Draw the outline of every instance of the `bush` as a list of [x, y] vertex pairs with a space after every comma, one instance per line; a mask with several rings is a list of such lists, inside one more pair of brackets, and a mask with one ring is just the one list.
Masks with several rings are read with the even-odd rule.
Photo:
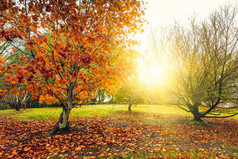
[[10, 105], [7, 103], [1, 100], [0, 103], [0, 110], [3, 110], [10, 109]]

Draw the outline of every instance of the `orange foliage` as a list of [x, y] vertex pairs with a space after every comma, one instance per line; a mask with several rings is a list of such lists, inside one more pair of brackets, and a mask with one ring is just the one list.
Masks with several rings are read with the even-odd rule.
[[60, 101], [54, 97], [47, 94], [45, 95], [41, 95], [39, 99], [39, 103], [42, 104], [50, 105], [55, 104], [60, 104]]
[[6, 60], [6, 58], [4, 57], [0, 57], [0, 75], [3, 73], [5, 73], [6, 69], [4, 66], [4, 64]]
[[[25, 63], [24, 65], [7, 66], [10, 73], [5, 82], [18, 83], [23, 83], [27, 85], [27, 91], [31, 93], [35, 99], [41, 93], [46, 94], [40, 98], [42, 102], [56, 101], [52, 96], [59, 98], [64, 102], [68, 97], [67, 92], [73, 90], [74, 99], [86, 100], [92, 94], [94, 90], [100, 87], [113, 89], [112, 85], [118, 82], [133, 71], [133, 52], [127, 53], [126, 48], [134, 43], [128, 40], [127, 35], [134, 33], [139, 30], [143, 21], [144, 9], [141, 1], [137, 0], [119, 0], [115, 1], [107, 0], [88, 1], [84, 0], [79, 2], [74, 0], [58, 1], [53, 0], [25, 1], [19, 0], [18, 5], [11, 0], [4, 0], [0, 5], [1, 10], [0, 25], [0, 39], [3, 41], [11, 41], [15, 38], [23, 39], [27, 45], [26, 48], [31, 50], [32, 59], [28, 60], [24, 55], [21, 57]], [[9, 30], [4, 27], [6, 24], [10, 25]], [[3, 70], [0, 65], [0, 71], [5, 71]], [[46, 98], [50, 99], [44, 100]]]

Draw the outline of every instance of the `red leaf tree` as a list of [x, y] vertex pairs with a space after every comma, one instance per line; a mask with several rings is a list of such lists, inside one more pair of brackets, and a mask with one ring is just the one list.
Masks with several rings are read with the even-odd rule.
[[142, 2], [138, 0], [37, 0], [33, 1], [21, 0], [17, 1], [9, 0], [3, 0], [0, 5], [1, 10], [0, 15], [0, 39], [10, 41], [14, 38], [20, 38], [24, 40], [26, 45], [26, 49], [31, 50], [32, 59], [28, 59], [22, 55], [22, 59], [26, 64], [20, 65], [9, 66], [14, 74], [9, 75], [6, 82], [13, 81], [26, 84], [28, 90], [35, 98], [40, 94], [54, 96], [62, 103], [63, 109], [57, 125], [52, 131], [52, 133], [68, 128], [68, 121], [70, 112], [73, 106], [74, 99], [84, 100], [93, 95], [94, 90], [101, 87], [107, 88], [118, 81], [130, 72], [131, 65], [130, 55], [125, 48], [131, 44], [127, 35], [134, 33], [139, 30], [144, 21], [142, 17], [144, 13], [144, 8]]

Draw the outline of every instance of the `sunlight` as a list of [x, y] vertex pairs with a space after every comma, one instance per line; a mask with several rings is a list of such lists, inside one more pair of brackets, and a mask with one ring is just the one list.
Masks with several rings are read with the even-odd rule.
[[161, 83], [161, 79], [163, 78], [163, 68], [161, 68], [161, 67], [158, 63], [154, 63], [152, 66], [146, 67], [144, 69], [142, 73], [144, 73], [146, 76], [147, 81], [150, 81], [152, 83]]
[[159, 85], [164, 83], [168, 77], [169, 65], [168, 59], [165, 56], [161, 57], [161, 59], [160, 60], [155, 58], [151, 55], [147, 57], [142, 59], [138, 60], [139, 66], [139, 75], [141, 82], [148, 84], [155, 84]]

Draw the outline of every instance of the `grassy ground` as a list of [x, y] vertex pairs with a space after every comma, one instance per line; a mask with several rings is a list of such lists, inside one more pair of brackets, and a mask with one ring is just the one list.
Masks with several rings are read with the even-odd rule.
[[[72, 119], [80, 117], [85, 118], [89, 118], [93, 116], [102, 117], [113, 117], [118, 114], [116, 113], [119, 111], [128, 111], [127, 105], [84, 105], [80, 107], [72, 109], [70, 116], [71, 120]], [[18, 112], [14, 110], [0, 110], [0, 117], [3, 116], [10, 116], [13, 118], [21, 120], [46, 120], [54, 118], [58, 118], [61, 112], [62, 112], [62, 108], [34, 108], [30, 109], [22, 110]], [[186, 118], [191, 117], [191, 113], [189, 113], [181, 109], [174, 105], [138, 105], [132, 107], [132, 113], [140, 112], [143, 113], [147, 113], [146, 118], [151, 119], [153, 119], [153, 115], [159, 115], [157, 114], [164, 115], [182, 115]], [[120, 115], [124, 116], [129, 114], [126, 114], [120, 113]], [[238, 119], [238, 115], [233, 117], [234, 119]], [[227, 114], [222, 113], [226, 116]]]
[[[111, 117], [115, 116], [117, 111], [127, 111], [127, 105], [84, 105], [80, 107], [72, 109], [70, 116], [70, 118], [76, 118], [81, 117], [86, 118], [94, 116], [103, 117]], [[21, 120], [46, 120], [54, 118], [58, 118], [62, 110], [62, 108], [34, 108], [30, 109], [22, 110], [18, 112], [14, 110], [1, 110], [0, 112], [0, 116], [2, 116], [7, 115], [12, 117], [13, 118]], [[188, 115], [190, 114], [186, 112], [173, 105], [138, 105], [132, 107], [133, 112], [145, 112], [155, 114], [159, 114], [170, 115], [175, 114], [184, 115]]]
[[238, 120], [232, 119], [216, 119], [218, 120], [208, 119], [204, 121], [208, 124], [202, 125], [191, 125], [190, 122], [193, 116], [173, 105], [140, 105], [132, 107], [133, 112], [129, 112], [126, 105], [87, 105], [73, 109], [70, 116], [70, 125], [76, 127], [67, 134], [60, 134], [50, 137], [48, 131], [55, 125], [63, 108], [38, 108], [22, 110], [18, 112], [14, 110], [8, 110], [0, 111], [0, 158], [12, 157], [20, 158], [26, 156], [45, 158], [79, 158], [87, 156], [93, 158], [183, 158], [238, 158]]

